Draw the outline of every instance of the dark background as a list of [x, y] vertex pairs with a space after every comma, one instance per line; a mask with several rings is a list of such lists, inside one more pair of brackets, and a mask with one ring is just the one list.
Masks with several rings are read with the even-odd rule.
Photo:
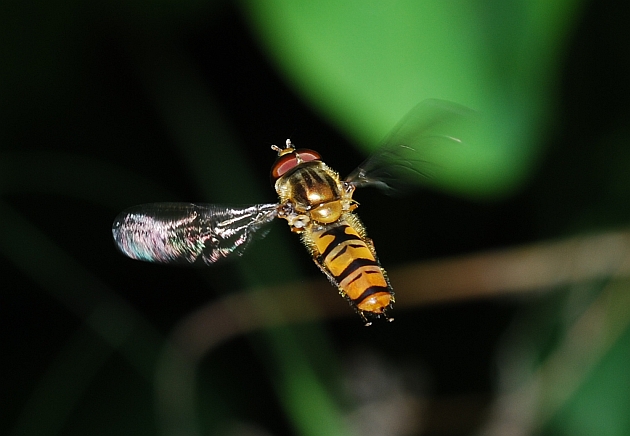
[[[296, 144], [318, 150], [329, 165], [346, 175], [365, 157], [343, 134], [328, 124], [284, 81], [264, 54], [237, 7], [225, 4], [204, 6], [190, 28], [179, 27], [176, 9], [172, 27], [159, 34], [151, 32], [152, 20], [130, 27], [122, 8], [43, 3], [4, 5], [0, 151], [2, 279], [0, 318], [4, 367], [0, 401], [0, 425], [6, 434], [155, 434], [161, 432], [154, 410], [153, 372], [161, 342], [178, 321], [210, 301], [248, 287], [242, 269], [250, 269], [262, 284], [276, 284], [299, 278], [323, 280], [296, 238], [280, 223], [238, 263], [218, 266], [207, 271], [151, 265], [126, 259], [115, 250], [110, 230], [114, 217], [127, 206], [154, 201], [261, 203], [276, 201], [267, 176], [275, 155], [268, 147], [291, 137]], [[491, 200], [473, 200], [427, 190], [400, 199], [372, 191], [358, 193], [360, 213], [386, 267], [625, 226], [630, 213], [628, 132], [629, 52], [626, 9], [610, 1], [586, 4], [562, 61], [557, 117], [544, 139], [544, 157], [524, 186], [507, 197]], [[529, 298], [472, 301], [397, 311], [394, 324], [364, 330], [350, 309], [346, 317], [288, 327], [301, 342], [307, 359], [332, 392], [337, 392], [354, 355], [381, 362], [383, 372], [399, 380], [425, 402], [420, 434], [472, 434], [485, 423], [497, 388], [496, 353], [510, 325], [543, 312], [551, 315], [534, 326], [540, 357], [552, 346], [566, 288], [553, 293]], [[225, 342], [204, 359], [198, 378], [202, 434], [296, 434], [299, 427], [289, 415], [273, 381], [278, 368], [263, 332]], [[210, 130], [217, 138], [207, 163], [177, 147], [178, 139], [199, 132], [168, 129], [170, 112], [161, 109], [164, 103], [182, 106], [179, 115], [201, 132]], [[159, 61], [166, 53], [183, 57], [202, 87], [189, 90], [179, 70]], [[140, 314], [142, 327], [130, 326], [126, 314], [117, 321], [100, 321], [98, 308], [106, 305]], [[165, 90], [150, 72], [152, 63], [161, 64], [160, 77], [175, 78]], [[207, 166], [208, 186], [190, 174], [191, 165]], [[289, 269], [269, 259], [289, 255], [296, 264]], [[567, 431], [560, 420], [542, 432]], [[340, 400], [339, 411], [352, 409]], [[218, 165], [224, 153], [232, 157]]]

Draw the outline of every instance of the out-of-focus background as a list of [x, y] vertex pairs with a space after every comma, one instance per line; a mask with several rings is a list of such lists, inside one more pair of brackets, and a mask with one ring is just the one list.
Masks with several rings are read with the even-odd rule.
[[[230, 1], [88, 2], [48, 1], [6, 2], [0, 11], [0, 316], [3, 375], [0, 390], [0, 429], [7, 435], [626, 435], [630, 434], [630, 276], [628, 223], [630, 219], [630, 46], [627, 8], [615, 1], [503, 1], [293, 2], [284, 0]], [[393, 198], [371, 188], [357, 193], [360, 214], [397, 291], [396, 321], [366, 328], [315, 267], [297, 238], [280, 221], [239, 260], [203, 269], [168, 267], [129, 260], [116, 251], [111, 237], [111, 222], [122, 209], [141, 203], [172, 201], [239, 204], [276, 202], [267, 174], [275, 157], [269, 146], [290, 139], [299, 146], [316, 149], [341, 175], [350, 173], [413, 106], [428, 98], [451, 101], [476, 111], [461, 146], [435, 153], [432, 164], [440, 170], [415, 192]]]

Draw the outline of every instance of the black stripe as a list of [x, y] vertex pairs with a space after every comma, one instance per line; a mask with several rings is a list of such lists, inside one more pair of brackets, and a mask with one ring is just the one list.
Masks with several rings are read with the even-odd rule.
[[294, 196], [298, 199], [303, 200], [307, 199], [307, 192], [305, 184], [302, 181], [304, 178], [302, 173], [299, 173], [300, 177], [302, 180], [296, 180], [296, 183], [293, 184], [293, 188], [295, 192]]
[[313, 173], [312, 171], [308, 169], [304, 169], [300, 174], [302, 177], [304, 183], [310, 191], [310, 189], [312, 189], [315, 184], [315, 177], [313, 177]]
[[346, 241], [358, 240], [361, 241], [361, 238], [356, 235], [350, 234], [345, 233], [345, 228], [350, 227], [346, 225], [340, 225], [331, 228], [323, 233], [319, 236], [321, 238], [327, 236], [333, 236], [334, 238], [328, 245], [324, 251], [321, 255], [322, 259], [326, 260], [326, 257], [330, 254], [332, 250], [340, 244]]
[[354, 272], [360, 268], [364, 266], [373, 266], [378, 264], [374, 260], [368, 259], [361, 258], [353, 260], [344, 270], [339, 276], [335, 276], [339, 283], [340, 283], [347, 277]]
[[335, 182], [323, 172], [317, 169], [313, 168], [306, 168], [300, 173], [304, 183], [309, 191], [316, 189], [319, 185], [320, 189], [322, 185], [326, 186], [333, 194], [333, 196], [338, 196], [338, 190]]
[[[362, 273], [357, 274], [351, 281], [346, 284], [346, 286], [348, 286], [352, 283], [359, 279], [363, 276], [364, 272], [360, 272]], [[370, 272], [374, 272], [372, 271], [368, 271], [365, 273]]]
[[355, 248], [360, 248], [365, 247], [365, 244], [347, 244], [328, 262], [332, 262], [340, 256], [346, 252], [348, 247]]
[[307, 168], [309, 169], [305, 169], [305, 175], [308, 174], [308, 175], [311, 179], [308, 183], [310, 182], [309, 187], [311, 187], [315, 185], [316, 184], [325, 184], [329, 186], [330, 188], [330, 181], [325, 178], [321, 176], [321, 171], [317, 170], [313, 168]]
[[312, 168], [306, 167], [302, 167], [301, 165], [297, 167], [301, 170], [295, 174], [299, 176], [296, 181], [294, 188], [296, 192], [296, 197], [300, 199], [301, 201], [308, 202], [308, 192], [313, 190], [316, 185], [317, 179], [315, 170], [314, 172]]
[[332, 259], [331, 258], [329, 262], [332, 262], [347, 251], [348, 245], [345, 245]]
[[389, 288], [382, 286], [372, 286], [365, 290], [360, 296], [355, 299], [351, 300], [356, 304], [359, 304], [369, 297], [370, 296], [376, 293], [382, 292], [386, 292], [390, 294], [391, 294]]

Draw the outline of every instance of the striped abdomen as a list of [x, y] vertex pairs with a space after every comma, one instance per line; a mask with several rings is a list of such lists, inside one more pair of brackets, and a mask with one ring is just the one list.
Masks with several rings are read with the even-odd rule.
[[361, 236], [362, 230], [357, 228], [360, 224], [352, 225], [346, 220], [341, 219], [337, 224], [322, 229], [313, 231], [311, 235], [312, 241], [311, 247], [315, 252], [316, 259], [320, 265], [353, 305], [361, 312], [366, 312], [380, 315], [394, 302], [393, 293], [383, 270], [380, 265], [368, 240]]

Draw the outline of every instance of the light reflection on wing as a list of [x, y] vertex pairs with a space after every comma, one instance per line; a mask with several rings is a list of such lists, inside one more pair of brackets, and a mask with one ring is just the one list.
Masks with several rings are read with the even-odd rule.
[[126, 255], [134, 259], [160, 263], [197, 263], [202, 262], [209, 265], [228, 257], [240, 256], [255, 236], [262, 237], [267, 233], [258, 231], [277, 216], [277, 204], [262, 204], [245, 207], [230, 207], [207, 204], [175, 203], [154, 203], [132, 207], [119, 214], [115, 220], [112, 229], [114, 239], [119, 250]]
[[457, 135], [461, 125], [473, 118], [475, 112], [463, 106], [442, 100], [430, 99], [420, 103], [409, 112], [392, 130], [382, 142], [380, 147], [344, 180], [357, 187], [372, 186], [392, 191], [398, 191], [413, 184], [418, 177], [432, 177], [439, 167], [427, 159], [426, 155], [436, 147], [443, 147], [448, 144], [457, 144], [463, 142]]

